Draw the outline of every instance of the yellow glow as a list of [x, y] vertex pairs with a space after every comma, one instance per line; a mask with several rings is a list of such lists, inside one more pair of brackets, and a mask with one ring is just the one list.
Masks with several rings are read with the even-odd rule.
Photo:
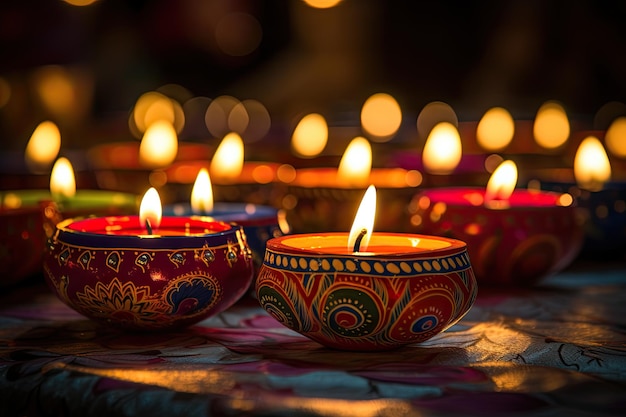
[[64, 157], [60, 157], [55, 163], [52, 170], [50, 180], [50, 190], [52, 195], [56, 197], [73, 197], [76, 192], [76, 185], [73, 167], [68, 159]]
[[177, 132], [181, 131], [184, 125], [184, 113], [180, 104], [176, 101], [171, 99], [163, 94], [155, 91], [151, 91], [141, 95], [135, 104], [132, 115], [132, 120], [134, 124], [139, 132], [144, 132], [153, 124], [158, 121], [166, 121], [175, 127]]
[[557, 204], [564, 207], [567, 207], [573, 204], [574, 200], [572, 196], [571, 195], [567, 193], [563, 193], [559, 198]]
[[511, 115], [506, 109], [499, 107], [495, 107], [488, 110], [481, 119], [478, 125], [476, 135], [478, 144], [484, 149], [490, 151], [496, 151], [504, 149], [511, 141], [514, 135], [514, 121]]
[[[242, 106], [245, 110], [247, 121], [245, 129], [241, 131], [242, 137], [246, 143], [256, 142], [265, 136], [269, 131], [271, 127], [271, 118], [268, 110], [262, 103], [256, 100], [247, 99], [243, 101], [235, 107]], [[229, 116], [229, 125], [231, 125], [231, 119]], [[234, 127], [232, 131], [237, 131]]]
[[350, 143], [346, 149], [338, 167], [338, 181], [346, 185], [363, 186], [368, 183], [371, 170], [372, 158], [371, 146], [365, 137], [355, 137]]
[[600, 141], [596, 137], [590, 136], [583, 140], [579, 146], [575, 156], [574, 165], [574, 172], [577, 183], [582, 188], [592, 191], [598, 191], [602, 189], [605, 182], [609, 180], [611, 176], [611, 169], [608, 157]]
[[242, 102], [241, 102], [234, 106], [227, 118], [227, 123], [230, 129], [231, 130], [241, 135], [244, 133], [247, 128], [250, 121], [250, 117], [247, 110]]
[[237, 133], [231, 132], [224, 137], [213, 156], [210, 166], [210, 173], [212, 178], [230, 182], [236, 180], [240, 175], [242, 171], [244, 162], [244, 147], [242, 139]]
[[321, 9], [330, 8], [335, 6], [339, 4], [342, 0], [303, 0], [306, 4], [312, 7]]
[[443, 122], [436, 125], [432, 130], [424, 146], [423, 153], [423, 162], [425, 170], [434, 174], [448, 174], [454, 171], [461, 159], [462, 153], [462, 146], [459, 133], [457, 129], [453, 124], [447, 122]]
[[558, 148], [566, 142], [570, 134], [570, 124], [564, 109], [560, 104], [553, 102], [547, 102], [541, 106], [537, 113], [533, 128], [534, 137], [537, 143], [544, 148], [549, 149]]
[[230, 114], [233, 110], [240, 102], [239, 100], [231, 96], [219, 96], [210, 102], [205, 113], [205, 123], [207, 128], [212, 135], [216, 137], [220, 137], [224, 136], [228, 133], [233, 131], [228, 125]]
[[156, 231], [160, 225], [162, 214], [162, 207], [160, 197], [156, 189], [152, 187], [144, 194], [140, 206], [139, 219], [142, 227], [146, 227], [147, 221], [149, 221], [151, 228]]
[[451, 106], [446, 103], [438, 101], [435, 101], [427, 104], [420, 112], [417, 119], [417, 130], [420, 138], [427, 138], [434, 126], [442, 122], [447, 122], [456, 126], [458, 126], [458, 118]]
[[163, 120], [160, 120], [153, 123], [147, 128], [140, 144], [139, 155], [140, 163], [144, 166], [152, 168], [160, 168], [168, 166], [175, 160], [178, 150], [178, 140], [176, 132], [171, 123]]
[[51, 65], [40, 68], [35, 75], [35, 86], [38, 94], [44, 106], [55, 115], [69, 115], [76, 109], [78, 92], [76, 82], [71, 73], [62, 66]]
[[495, 200], [508, 200], [514, 190], [517, 183], [518, 174], [516, 164], [512, 161], [508, 160], [501, 163], [491, 176], [488, 182], [484, 199], [485, 203]]
[[63, 0], [67, 3], [74, 6], [88, 6], [98, 1], [99, 0]]
[[209, 174], [206, 168], [202, 168], [199, 172], [193, 185], [191, 196], [191, 204], [192, 212], [196, 214], [206, 214], [213, 210], [213, 197], [212, 186]]
[[49, 167], [56, 158], [60, 150], [61, 144], [61, 138], [59, 129], [52, 121], [44, 121], [38, 125], [31, 136], [26, 148], [25, 153], [26, 162], [33, 168], [37, 169], [44, 167]]
[[297, 155], [308, 158], [318, 156], [324, 149], [328, 140], [328, 127], [325, 118], [319, 114], [314, 113], [304, 116], [300, 121], [293, 132], [292, 141], [292, 148]]
[[606, 133], [605, 142], [608, 150], [614, 155], [622, 158], [626, 157], [626, 117], [622, 116], [614, 120], [609, 127]]
[[402, 115], [400, 107], [398, 103], [391, 95], [383, 93], [379, 93], [371, 96], [367, 99], [362, 108], [361, 115], [361, 123], [366, 132], [373, 136], [372, 139], [378, 142], [384, 142], [390, 139], [398, 130], [402, 121]]
[[361, 241], [359, 252], [366, 252], [372, 234], [376, 211], [376, 188], [372, 185], [370, 185], [364, 195], [358, 209], [351, 229], [349, 234], [347, 247], [349, 251], [353, 250], [358, 237], [364, 229], [366, 232]]

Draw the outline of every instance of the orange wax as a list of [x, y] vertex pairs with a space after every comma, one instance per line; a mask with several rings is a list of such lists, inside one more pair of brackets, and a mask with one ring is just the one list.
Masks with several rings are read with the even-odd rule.
[[385, 255], [392, 256], [396, 255], [401, 256], [405, 255], [448, 248], [452, 245], [449, 240], [433, 236], [393, 233], [374, 233], [367, 248], [363, 248], [358, 252], [353, 252], [352, 248], [348, 248], [348, 233], [322, 233], [318, 234], [306, 234], [290, 236], [282, 240], [282, 244], [289, 250], [305, 252], [309, 254], [315, 253], [331, 255], [340, 255], [353, 254], [357, 256], [372, 256]]

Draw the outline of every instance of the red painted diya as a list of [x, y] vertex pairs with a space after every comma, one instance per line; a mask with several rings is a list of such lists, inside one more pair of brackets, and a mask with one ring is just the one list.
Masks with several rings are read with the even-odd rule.
[[497, 200], [485, 205], [485, 189], [475, 188], [427, 189], [417, 194], [410, 205], [412, 215], [411, 222], [417, 232], [451, 237], [466, 242], [477, 279], [481, 284], [527, 286], [535, 284], [545, 277], [565, 268], [579, 253], [583, 240], [582, 218], [575, 207], [571, 205], [571, 198], [564, 202], [562, 194], [518, 189], [505, 201]]
[[465, 243], [442, 237], [392, 233], [373, 233], [366, 252], [347, 251], [348, 233], [325, 233], [286, 236], [270, 239], [267, 244], [264, 260], [256, 285], [257, 296], [262, 307], [280, 323], [330, 348], [359, 351], [376, 351], [393, 349], [405, 345], [425, 341], [455, 324], [468, 312], [477, 295], [477, 287]]
[[243, 295], [251, 283], [253, 272], [251, 253], [241, 226], [232, 225], [200, 217], [164, 217], [158, 230], [150, 235], [140, 226], [138, 216], [68, 219], [58, 224], [55, 234], [48, 245], [44, 268], [46, 281], [57, 296], [69, 306], [87, 317], [106, 324], [129, 329], [160, 330], [186, 326], [198, 322], [231, 306]]
[[53, 201], [43, 201], [39, 203], [17, 208], [11, 208], [0, 205], [0, 288], [17, 284], [41, 271], [46, 241], [53, 233], [55, 224], [62, 219]]

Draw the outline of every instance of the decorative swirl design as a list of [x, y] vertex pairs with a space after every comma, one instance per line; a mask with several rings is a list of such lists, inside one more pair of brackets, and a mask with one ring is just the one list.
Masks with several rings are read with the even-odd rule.
[[321, 301], [321, 320], [325, 326], [337, 335], [350, 338], [355, 337], [360, 337], [374, 334], [378, 329], [381, 319], [381, 311], [382, 303], [377, 294], [368, 291], [364, 288], [355, 288], [342, 286], [330, 289], [325, 299]]
[[192, 275], [175, 280], [173, 283], [166, 291], [165, 299], [171, 308], [170, 314], [175, 315], [192, 316], [200, 314], [213, 307], [220, 299], [222, 294], [222, 290], [218, 281], [214, 278], [210, 276]]

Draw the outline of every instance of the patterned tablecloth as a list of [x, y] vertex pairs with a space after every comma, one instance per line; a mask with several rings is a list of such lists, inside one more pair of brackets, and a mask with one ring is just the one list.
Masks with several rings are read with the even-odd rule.
[[124, 333], [100, 326], [79, 316], [60, 302], [39, 282], [4, 292], [0, 304], [0, 416], [42, 415], [47, 416], [202, 416], [209, 415], [318, 416], [438, 416], [442, 415], [495, 416], [585, 416], [626, 415], [626, 264], [607, 266], [598, 264], [580, 264], [528, 290], [480, 290], [476, 304], [459, 324], [427, 342], [384, 353], [357, 353], [329, 350], [283, 327], [259, 308], [254, 299], [246, 297], [227, 311], [188, 329], [166, 334]]

